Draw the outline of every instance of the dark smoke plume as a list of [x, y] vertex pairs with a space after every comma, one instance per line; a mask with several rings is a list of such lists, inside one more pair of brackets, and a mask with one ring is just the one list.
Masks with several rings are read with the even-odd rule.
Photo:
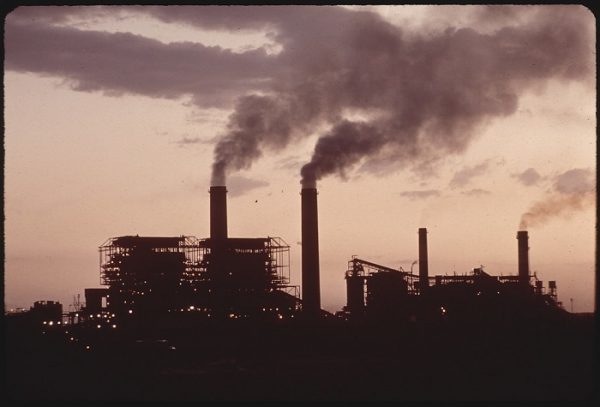
[[525, 230], [530, 227], [539, 226], [556, 217], [562, 216], [567, 217], [577, 211], [583, 210], [591, 206], [595, 203], [595, 185], [592, 171], [585, 169], [573, 169], [557, 176], [554, 183], [552, 193], [545, 198], [533, 204], [526, 213], [522, 214], [519, 230]]
[[[425, 160], [434, 161], [446, 154], [462, 152], [467, 148], [479, 128], [492, 119], [515, 113], [522, 93], [549, 80], [589, 80], [593, 71], [593, 20], [585, 8], [568, 7], [524, 7], [520, 25], [501, 26], [492, 33], [481, 33], [471, 28], [449, 29], [429, 36], [405, 35], [401, 29], [368, 12], [336, 11], [343, 24], [336, 35], [328, 35], [332, 28], [317, 27], [324, 30], [320, 39], [313, 38], [314, 33], [301, 33], [283, 25], [279, 36], [284, 46], [279, 60], [295, 63], [269, 95], [244, 97], [229, 122], [228, 130], [216, 147], [213, 182], [224, 182], [225, 171], [248, 168], [265, 148], [274, 150], [284, 148], [293, 138], [310, 136], [318, 125], [327, 124], [330, 129], [318, 139], [311, 161], [301, 169], [303, 186], [314, 187], [320, 178], [334, 173], [344, 178], [354, 165], [367, 160], [393, 167], [417, 166]], [[485, 18], [493, 18], [491, 11]]]
[[[312, 186], [320, 178], [333, 174], [344, 177], [358, 164], [361, 170], [385, 173], [398, 168], [431, 169], [442, 156], [464, 151], [482, 126], [493, 119], [514, 114], [521, 96], [530, 89], [539, 89], [550, 80], [587, 82], [592, 87], [594, 76], [594, 15], [581, 5], [560, 6], [444, 7], [430, 9], [448, 20], [442, 26], [423, 25], [409, 31], [392, 24], [368, 9], [353, 10], [341, 7], [218, 7], [179, 6], [157, 7], [20, 7], [6, 17], [5, 30], [5, 70], [61, 77], [75, 90], [113, 95], [135, 94], [158, 98], [185, 99], [199, 107], [235, 108], [214, 150], [212, 185], [224, 185], [226, 173], [250, 167], [262, 154], [282, 149], [299, 139], [321, 134], [311, 160], [302, 168], [303, 184]], [[265, 46], [238, 52], [197, 42], [163, 42], [136, 34], [85, 29], [86, 20], [99, 18], [137, 18], [141, 14], [152, 19], [210, 30], [263, 32], [280, 52], [270, 54]], [[457, 20], [461, 27], [450, 27]], [[438, 21], [437, 15], [426, 21]]]

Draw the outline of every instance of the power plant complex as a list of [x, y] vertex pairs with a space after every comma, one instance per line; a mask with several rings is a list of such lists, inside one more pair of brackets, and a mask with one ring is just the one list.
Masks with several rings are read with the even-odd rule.
[[[237, 238], [228, 236], [226, 186], [211, 186], [210, 191], [210, 238], [200, 239], [192, 236], [164, 237], [121, 236], [108, 239], [99, 249], [101, 282], [105, 288], [85, 288], [85, 304], [64, 314], [67, 324], [116, 326], [115, 321], [132, 320], [158, 321], [179, 314], [193, 315], [194, 320], [277, 320], [298, 318], [305, 321], [333, 318], [332, 314], [321, 309], [317, 195], [317, 188], [303, 186], [301, 194], [302, 256], [302, 295], [299, 287], [290, 284], [289, 247], [280, 237]], [[512, 319], [564, 311], [557, 299], [556, 281], [550, 281], [547, 287], [530, 272], [528, 231], [517, 232], [518, 271], [516, 275], [494, 276], [485, 272], [481, 266], [464, 275], [430, 275], [428, 264], [427, 229], [421, 227], [418, 231], [419, 251], [418, 274], [378, 264], [356, 257], [351, 258], [345, 273], [347, 304], [334, 316], [345, 321], [376, 321], [391, 320], [412, 322], [445, 319], [453, 320]]]
[[[565, 395], [584, 394], [591, 388], [587, 379], [589, 341], [588, 323], [569, 314], [557, 299], [556, 282], [551, 280], [546, 287], [529, 268], [529, 232], [518, 230], [515, 259], [518, 266], [516, 275], [493, 276], [480, 267], [462, 275], [441, 275], [430, 272], [427, 228], [418, 229], [418, 272], [388, 267], [353, 255], [339, 279], [345, 278], [347, 298], [344, 308], [334, 313], [321, 309], [317, 189], [304, 187], [301, 192], [302, 289], [290, 283], [290, 248], [281, 237], [232, 237], [228, 236], [226, 186], [210, 187], [210, 237], [201, 239], [191, 236], [161, 237], [123, 236], [110, 238], [99, 247], [100, 279], [103, 288], [85, 288], [85, 303], [76, 300], [74, 306], [64, 313], [61, 303], [38, 300], [29, 311], [11, 315], [7, 365], [16, 373], [10, 382], [14, 393], [29, 394], [30, 385], [52, 398], [110, 399], [228, 400], [403, 399], [511, 399], [514, 395], [534, 398], [549, 394], [547, 389], [560, 389]], [[585, 368], [568, 382], [560, 374], [575, 363]], [[71, 377], [66, 388], [54, 372], [58, 369]], [[542, 381], [537, 388], [530, 385], [531, 377]], [[17, 380], [26, 372], [29, 381]], [[38, 365], [32, 372], [27, 366]]]

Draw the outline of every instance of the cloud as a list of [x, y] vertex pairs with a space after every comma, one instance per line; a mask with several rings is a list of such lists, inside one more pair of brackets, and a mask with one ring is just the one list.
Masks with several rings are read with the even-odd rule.
[[517, 174], [513, 174], [512, 176], [517, 178], [523, 185], [528, 186], [534, 186], [538, 184], [543, 178], [534, 168], [529, 168], [521, 173]]
[[236, 197], [244, 195], [253, 190], [268, 186], [269, 184], [268, 182], [261, 180], [252, 179], [237, 175], [230, 177], [227, 187], [229, 193], [231, 197]]
[[199, 137], [194, 137], [184, 136], [176, 142], [179, 145], [183, 147], [184, 146], [198, 144], [212, 144], [216, 141], [215, 140], [214, 138], [207, 139]]
[[454, 189], [463, 187], [469, 184], [472, 178], [485, 174], [489, 166], [489, 159], [483, 162], [474, 166], [470, 166], [464, 167], [462, 169], [455, 173], [449, 184], [450, 187]]
[[491, 193], [490, 191], [479, 188], [475, 188], [468, 191], [463, 191], [460, 193], [469, 196], [480, 196], [492, 194]]
[[412, 200], [423, 199], [425, 199], [430, 197], [434, 197], [440, 196], [440, 191], [436, 190], [413, 190], [411, 191], [404, 191], [400, 193], [400, 196], [406, 197]]
[[151, 97], [176, 99], [190, 96], [195, 104], [203, 107], [220, 106], [228, 104], [241, 93], [248, 92], [263, 86], [276, 69], [272, 64], [272, 58], [263, 50], [255, 50], [242, 53], [237, 53], [218, 47], [211, 47], [196, 43], [183, 42], [167, 44], [151, 39], [128, 33], [110, 33], [98, 31], [87, 31], [66, 27], [48, 25], [26, 24], [16, 19], [10, 14], [6, 20], [5, 33], [5, 68], [12, 71], [27, 72], [66, 78], [73, 89], [87, 92], [100, 91], [106, 94], [117, 95], [126, 93], [143, 95]]

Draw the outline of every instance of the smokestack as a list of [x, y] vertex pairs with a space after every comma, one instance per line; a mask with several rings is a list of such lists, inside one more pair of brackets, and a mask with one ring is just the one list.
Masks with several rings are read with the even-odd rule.
[[320, 290], [318, 234], [317, 190], [313, 187], [303, 187], [301, 193], [302, 239], [302, 291], [303, 309], [306, 314], [315, 317], [319, 315], [320, 309]]
[[419, 284], [421, 291], [426, 290], [429, 285], [428, 282], [428, 260], [427, 237], [427, 228], [419, 228]]
[[227, 191], [225, 186], [210, 186], [210, 239], [220, 240], [228, 238], [227, 225], [227, 204], [226, 195]]
[[518, 271], [519, 281], [521, 284], [528, 285], [529, 283], [529, 262], [528, 249], [529, 251], [528, 242], [528, 231], [518, 231], [517, 235], [518, 245]]

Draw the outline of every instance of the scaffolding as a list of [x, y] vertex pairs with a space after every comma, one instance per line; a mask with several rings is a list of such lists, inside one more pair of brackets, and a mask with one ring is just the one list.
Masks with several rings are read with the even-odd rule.
[[196, 237], [183, 235], [179, 237], [153, 237], [125, 236], [110, 238], [99, 247], [100, 265], [100, 284], [107, 286], [124, 286], [128, 283], [139, 284], [135, 275], [128, 275], [125, 265], [127, 261], [135, 252], [142, 250], [152, 253], [172, 253], [182, 261], [183, 269], [178, 279], [189, 284], [201, 280], [201, 251]]

